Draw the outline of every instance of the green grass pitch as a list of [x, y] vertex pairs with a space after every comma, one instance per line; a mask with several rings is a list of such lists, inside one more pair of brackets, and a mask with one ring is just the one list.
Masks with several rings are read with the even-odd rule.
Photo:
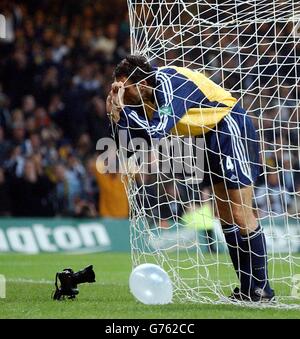
[[[126, 253], [101, 253], [97, 254], [68, 255], [62, 254], [23, 255], [17, 254], [0, 254], [0, 274], [5, 275], [7, 282], [5, 299], [0, 299], [0, 318], [60, 318], [135, 319], [191, 319], [214, 318], [300, 318], [300, 310], [272, 309], [255, 309], [229, 305], [185, 304], [173, 304], [157, 306], [144, 305], [136, 301], [129, 291], [128, 280], [131, 269], [131, 262], [130, 255]], [[91, 284], [83, 284], [79, 286], [80, 293], [74, 301], [67, 300], [59, 302], [51, 300], [51, 294], [54, 289], [54, 281], [55, 273], [67, 267], [71, 267], [75, 270], [79, 270], [89, 264], [93, 264], [96, 274], [97, 283]]]

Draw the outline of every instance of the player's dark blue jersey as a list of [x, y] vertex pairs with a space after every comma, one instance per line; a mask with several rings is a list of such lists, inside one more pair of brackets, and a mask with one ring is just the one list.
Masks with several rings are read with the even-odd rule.
[[173, 134], [183, 136], [200, 136], [215, 127], [218, 122], [227, 115], [236, 104], [237, 100], [227, 91], [209, 79], [203, 74], [186, 68], [174, 67], [164, 67], [155, 70], [156, 84], [153, 93], [153, 102], [144, 102], [140, 107], [132, 107], [126, 106], [122, 111], [118, 125], [119, 129], [128, 129], [131, 138], [138, 137], [151, 138], [160, 138], [169, 134]]
[[236, 99], [232, 97], [230, 93], [214, 83], [202, 74], [185, 68], [168, 67], [156, 70], [156, 86], [153, 92], [153, 102], [145, 102], [139, 107], [125, 107], [121, 113], [117, 128], [127, 132], [127, 141], [139, 137], [149, 141], [153, 138], [161, 138], [170, 134], [185, 136], [198, 136], [205, 135], [205, 154], [206, 162], [205, 171], [206, 175], [204, 182], [217, 183], [226, 180], [228, 188], [237, 188], [250, 185], [255, 181], [259, 174], [261, 169], [259, 162], [259, 141], [256, 136], [256, 132], [250, 117], [246, 115], [245, 110], [238, 105]]

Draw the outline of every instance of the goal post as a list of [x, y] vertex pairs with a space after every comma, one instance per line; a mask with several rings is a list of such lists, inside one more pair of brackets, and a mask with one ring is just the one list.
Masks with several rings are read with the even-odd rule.
[[[153, 65], [186, 67], [201, 72], [232, 94], [251, 117], [260, 139], [260, 159], [263, 169], [262, 174], [254, 185], [253, 207], [263, 228], [267, 238], [269, 278], [278, 298], [278, 302], [275, 307], [300, 307], [300, 146], [300, 122], [299, 99], [300, 69], [300, 4], [298, 0], [213, 0], [127, 0], [130, 20], [131, 53], [144, 55]], [[191, 146], [190, 139], [176, 137], [166, 145], [160, 145], [151, 151], [141, 151], [144, 165], [152, 170], [151, 174], [147, 173], [136, 164], [123, 176], [130, 204], [131, 242], [133, 266], [147, 262], [153, 262], [165, 267], [173, 281], [175, 300], [179, 302], [227, 303], [230, 292], [238, 283], [227, 249], [214, 201], [213, 189], [206, 187], [189, 175], [176, 173], [173, 166], [180, 157], [189, 163], [185, 166], [196, 167], [197, 150], [205, 151], [205, 144]], [[167, 175], [161, 169], [170, 160], [171, 168]], [[173, 149], [190, 150], [191, 154], [177, 152]]]

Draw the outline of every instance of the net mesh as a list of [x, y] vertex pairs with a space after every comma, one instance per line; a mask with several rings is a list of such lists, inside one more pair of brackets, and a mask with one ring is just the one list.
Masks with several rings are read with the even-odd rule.
[[[252, 118], [260, 139], [260, 155], [263, 166], [263, 174], [254, 186], [253, 208], [256, 212], [267, 238], [269, 277], [279, 301], [274, 307], [299, 307], [300, 239], [299, 217], [300, 205], [299, 91], [300, 53], [300, 4], [298, 0], [196, 0], [178, 0], [174, 1], [160, 0], [128, 0], [128, 4], [131, 27], [131, 50], [133, 54], [142, 54], [153, 64], [160, 66], [183, 66], [201, 72], [231, 93]], [[200, 181], [194, 181], [186, 172], [179, 174], [172, 171], [175, 161], [185, 158], [191, 167], [195, 166], [193, 155], [186, 156], [186, 152], [174, 154], [156, 147], [153, 151], [140, 151], [142, 161], [131, 158], [124, 177], [130, 205], [132, 262], [134, 266], [147, 262], [154, 262], [164, 267], [171, 277], [174, 287], [174, 301], [183, 302], [225, 303], [230, 302], [226, 297], [238, 283], [226, 246], [214, 200], [214, 188], [204, 187]], [[174, 137], [191, 151], [190, 139]], [[171, 158], [173, 163], [167, 175], [160, 167], [168, 163]], [[150, 166], [153, 170], [151, 174], [142, 165]], [[197, 147], [205, 151], [205, 144]]]

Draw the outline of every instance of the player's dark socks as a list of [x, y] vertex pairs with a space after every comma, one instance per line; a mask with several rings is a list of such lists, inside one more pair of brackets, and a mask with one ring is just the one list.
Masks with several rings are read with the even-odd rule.
[[241, 290], [245, 292], [245, 293], [249, 293], [251, 286], [251, 279], [252, 281], [251, 273], [251, 269], [250, 265], [249, 254], [243, 251], [243, 242], [238, 226], [234, 225], [225, 225], [227, 226], [222, 226], [224, 235], [227, 243], [227, 245], [232, 262], [239, 280], [241, 284]]
[[251, 260], [253, 282], [256, 288], [260, 288], [264, 290], [271, 295], [272, 290], [269, 284], [268, 277], [267, 261], [267, 257], [266, 242], [264, 233], [259, 225], [256, 230], [247, 236], [241, 236], [242, 242], [242, 247]]

